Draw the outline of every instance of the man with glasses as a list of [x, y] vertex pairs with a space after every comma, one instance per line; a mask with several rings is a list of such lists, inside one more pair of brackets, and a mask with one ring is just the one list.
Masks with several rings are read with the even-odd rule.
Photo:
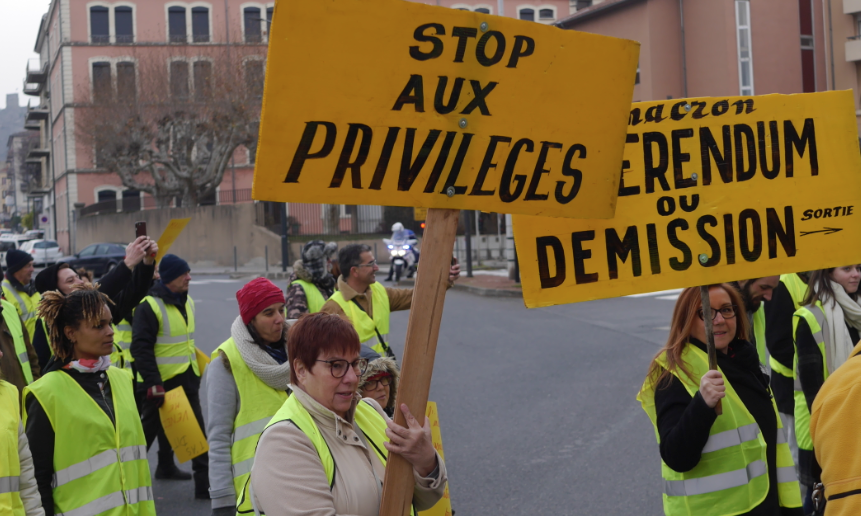
[[[371, 348], [381, 355], [395, 357], [388, 343], [390, 312], [410, 309], [413, 293], [412, 289], [403, 289], [387, 288], [376, 282], [376, 274], [379, 269], [370, 246], [363, 244], [353, 244], [342, 248], [338, 254], [341, 276], [338, 280], [338, 290], [324, 305], [321, 312], [345, 316], [351, 321], [359, 336], [361, 343]], [[452, 265], [449, 275], [449, 286], [453, 285], [460, 273], [460, 265]]]

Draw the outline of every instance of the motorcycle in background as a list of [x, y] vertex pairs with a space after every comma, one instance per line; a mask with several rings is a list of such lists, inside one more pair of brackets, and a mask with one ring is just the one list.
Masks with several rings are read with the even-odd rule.
[[406, 277], [411, 278], [417, 270], [417, 250], [415, 247], [418, 242], [414, 235], [410, 235], [404, 230], [394, 232], [391, 239], [383, 239], [390, 253], [391, 259], [390, 271], [387, 280], [390, 281], [394, 278], [394, 282], [399, 282], [402, 275], [406, 274]]

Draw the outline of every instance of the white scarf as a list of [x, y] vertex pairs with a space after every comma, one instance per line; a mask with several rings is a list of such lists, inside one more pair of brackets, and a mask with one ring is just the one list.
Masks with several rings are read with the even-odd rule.
[[825, 297], [821, 300], [826, 317], [826, 324], [824, 330], [827, 369], [830, 375], [850, 357], [856, 343], [852, 341], [847, 324], [861, 331], [861, 305], [847, 294], [843, 286], [831, 280], [831, 287], [835, 294], [835, 300]]
[[240, 315], [238, 316], [231, 327], [231, 335], [237, 348], [246, 364], [258, 378], [271, 388], [278, 390], [286, 391], [290, 384], [290, 361], [280, 364], [258, 345], [254, 342]]
[[73, 369], [83, 373], [93, 373], [107, 370], [111, 365], [110, 355], [99, 356], [97, 360], [88, 359], [71, 361], [65, 368], [69, 369]]

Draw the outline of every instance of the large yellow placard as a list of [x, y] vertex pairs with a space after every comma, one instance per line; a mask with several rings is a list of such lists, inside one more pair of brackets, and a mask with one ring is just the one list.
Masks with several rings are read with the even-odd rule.
[[260, 136], [252, 194], [256, 200], [463, 209], [583, 218], [610, 218], [614, 213], [627, 120], [636, 72], [639, 46], [637, 42], [555, 28], [536, 23], [397, 0], [318, 0], [277, 2], [270, 40]]
[[537, 307], [861, 263], [861, 159], [852, 91], [794, 95], [674, 100], [633, 104], [630, 117], [616, 217], [609, 221], [571, 220], [524, 216], [514, 216], [514, 232], [521, 269], [524, 297], [527, 307]]

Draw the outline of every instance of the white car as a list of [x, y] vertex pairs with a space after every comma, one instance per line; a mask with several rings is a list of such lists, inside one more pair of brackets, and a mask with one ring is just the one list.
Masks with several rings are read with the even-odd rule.
[[11, 235], [5, 234], [0, 236], [0, 265], [5, 272], [6, 266], [6, 252], [12, 249], [21, 249], [23, 245], [30, 241], [30, 238], [20, 235]]
[[60, 248], [56, 241], [40, 239], [28, 241], [21, 245], [21, 250], [32, 255], [34, 259], [34, 265], [50, 265], [55, 263], [62, 255]]

